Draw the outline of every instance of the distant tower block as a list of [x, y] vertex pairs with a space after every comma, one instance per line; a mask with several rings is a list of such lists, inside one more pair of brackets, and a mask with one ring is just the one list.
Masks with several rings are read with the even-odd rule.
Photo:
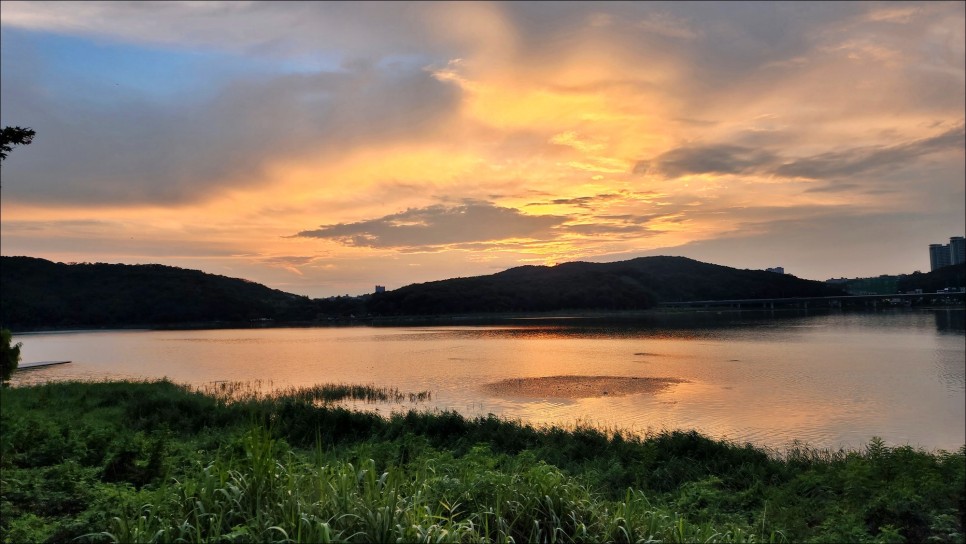
[[380, 293], [384, 293], [386, 292], [386, 288], [385, 286], [377, 285], [375, 287], [375, 292], [376, 294]]
[[949, 264], [958, 264], [966, 262], [966, 238], [959, 236], [951, 237], [949, 243], [951, 263]]
[[930, 266], [931, 271], [933, 271], [951, 264], [951, 256], [950, 245], [942, 244], [929, 244]]
[[778, 267], [768, 268], [765, 269], [765, 271], [774, 273], [783, 274], [785, 273], [783, 267], [779, 266]]

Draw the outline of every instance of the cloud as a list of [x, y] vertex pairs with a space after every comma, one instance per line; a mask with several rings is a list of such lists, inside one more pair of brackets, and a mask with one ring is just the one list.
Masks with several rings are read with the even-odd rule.
[[[630, 191], [623, 189], [612, 193], [599, 193], [588, 196], [578, 196], [566, 198], [557, 198], [528, 203], [524, 206], [570, 206], [587, 210], [598, 210], [602, 207], [612, 203], [619, 204], [623, 203], [632, 205], [643, 202], [649, 202], [661, 194], [655, 191]], [[598, 212], [597, 217], [602, 217]]]
[[571, 224], [564, 227], [567, 232], [587, 236], [624, 235], [632, 235], [635, 237], [647, 236], [656, 234], [641, 224], [646, 222], [654, 216], [638, 218], [640, 221], [632, 221], [625, 223], [612, 224], [602, 223], [591, 223]]
[[301, 266], [310, 264], [322, 258], [318, 255], [314, 256], [284, 256], [262, 257], [257, 260], [263, 263], [285, 267], [285, 268]]
[[318, 229], [299, 232], [296, 236], [329, 239], [350, 246], [378, 248], [430, 248], [475, 242], [488, 242], [515, 239], [544, 239], [553, 237], [552, 229], [565, 223], [566, 217], [551, 215], [525, 215], [515, 209], [497, 206], [484, 201], [467, 201], [461, 205], [455, 206], [436, 205], [420, 208], [412, 208], [402, 212], [360, 222], [324, 225]]
[[649, 15], [638, 23], [638, 27], [647, 32], [657, 34], [671, 38], [684, 39], [694, 39], [698, 37], [699, 33], [691, 27], [687, 20], [664, 13], [657, 12]]
[[634, 174], [655, 175], [672, 178], [695, 174], [737, 174], [756, 171], [774, 162], [776, 156], [769, 151], [725, 144], [709, 145], [677, 148], [662, 154], [652, 160], [638, 161], [633, 168]]
[[[132, 43], [181, 48], [216, 48], [229, 51], [280, 58], [315, 54], [319, 51], [337, 49], [348, 57], [379, 58], [387, 54], [402, 55], [438, 52], [460, 45], [461, 41], [482, 39], [481, 32], [498, 25], [498, 14], [485, 8], [469, 6], [404, 4], [388, 2], [361, 5], [321, 2], [96, 2], [3, 2], [3, 24], [12, 27], [84, 36], [102, 37]], [[462, 32], [462, 36], [434, 25], [437, 17], [467, 15], [475, 16], [478, 28], [471, 32]]]
[[885, 21], [899, 23], [906, 23], [913, 19], [916, 14], [922, 10], [921, 6], [899, 5], [901, 6], [877, 6], [866, 15], [869, 21]]
[[209, 238], [184, 238], [175, 233], [118, 222], [70, 220], [66, 221], [3, 221], [3, 246], [5, 255], [13, 254], [37, 256], [57, 260], [81, 261], [138, 262], [155, 263], [174, 258], [208, 258], [212, 259], [233, 258], [238, 255], [238, 249], [231, 244]]
[[851, 191], [861, 189], [861, 185], [853, 183], [830, 183], [808, 188], [804, 191], [807, 193], [834, 193]]
[[[394, 142], [419, 142], [457, 112], [460, 96], [459, 87], [439, 80], [420, 68], [362, 65], [336, 72], [279, 75], [219, 82], [221, 89], [211, 100], [160, 102], [124, 94], [111, 101], [110, 89], [79, 81], [77, 87], [51, 93], [43, 79], [36, 79], [28, 72], [18, 73], [19, 62], [3, 68], [3, 112], [19, 112], [39, 134], [32, 146], [4, 165], [4, 177], [17, 182], [5, 184], [4, 192], [14, 198], [30, 201], [82, 203], [181, 203], [204, 199], [223, 187], [253, 186], [271, 181], [265, 175], [268, 164], [282, 160], [334, 158], [358, 148]], [[82, 97], [86, 94], [110, 101], [107, 108]]]
[[567, 205], [588, 209], [599, 203], [620, 199], [628, 198], [630, 196], [625, 192], [620, 193], [602, 193], [591, 196], [584, 196], [568, 198], [560, 198], [552, 199], [548, 201], [534, 202], [526, 204], [526, 206]]
[[[673, 178], [698, 174], [728, 175], [743, 174], [775, 175], [785, 177], [815, 179], [828, 179], [891, 170], [904, 166], [921, 157], [935, 153], [962, 150], [966, 142], [963, 123], [934, 136], [888, 145], [854, 147], [791, 159], [769, 150], [726, 144], [695, 145], [675, 148], [649, 160], [638, 161], [633, 168], [633, 174]], [[841, 191], [849, 187], [839, 184], [836, 188], [814, 188], [809, 191]]]
[[[888, 227], [942, 240], [963, 223], [964, 3], [453, 2], [449, 3], [201, 2], [12, 2], [2, 4], [2, 122], [33, 127], [39, 138], [3, 164], [3, 251], [72, 251], [72, 260], [91, 260], [114, 244], [123, 255], [176, 255], [186, 247], [211, 252], [213, 263], [235, 258], [252, 276], [346, 292], [325, 282], [393, 283], [387, 276], [419, 268], [410, 281], [468, 274], [481, 261], [495, 267], [630, 252], [743, 234], [704, 259], [739, 264], [762, 256], [772, 267], [797, 232], [817, 263], [833, 232], [805, 228], [810, 221], [833, 223], [842, 215], [907, 212], [893, 228], [884, 220], [853, 239], [822, 265], [834, 271], [845, 259], [879, 243]], [[17, 225], [18, 220], [92, 219], [117, 222], [116, 234], [69, 224]], [[917, 258], [919, 240], [877, 250], [891, 258]], [[938, 209], [945, 221], [916, 224], [915, 214], [932, 217]], [[321, 245], [328, 252], [323, 261], [305, 262]], [[323, 221], [329, 224], [293, 237], [282, 237]], [[397, 267], [372, 266], [389, 256]], [[829, 213], [800, 213], [802, 205]], [[792, 218], [803, 226], [774, 222]]]
[[966, 142], [964, 138], [964, 125], [960, 125], [936, 136], [890, 146], [878, 146], [860, 147], [825, 153], [787, 162], [774, 169], [775, 174], [782, 176], [816, 179], [824, 179], [892, 170], [899, 167], [907, 166], [917, 158], [934, 153], [957, 150], [962, 151]]

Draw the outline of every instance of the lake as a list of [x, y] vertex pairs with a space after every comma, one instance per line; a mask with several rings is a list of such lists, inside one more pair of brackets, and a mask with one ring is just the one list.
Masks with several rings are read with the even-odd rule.
[[[446, 409], [472, 416], [489, 413], [534, 424], [591, 425], [642, 433], [673, 429], [694, 429], [709, 436], [783, 450], [795, 440], [818, 448], [862, 447], [875, 435], [892, 444], [953, 451], [966, 443], [966, 326], [963, 310], [895, 310], [876, 312], [697, 312], [588, 318], [535, 318], [459, 324], [382, 327], [263, 328], [166, 331], [87, 331], [17, 334], [13, 340], [23, 342], [23, 361], [72, 360], [71, 364], [15, 372], [13, 386], [54, 380], [163, 378], [198, 386], [227, 381], [251, 382], [262, 389], [326, 383], [346, 383], [396, 387], [403, 392], [431, 391], [433, 400], [416, 405], [421, 409]], [[622, 394], [618, 391], [575, 398], [495, 389], [487, 385], [501, 380], [552, 376], [608, 376], [634, 378], [673, 378], [681, 381], [647, 392]], [[408, 409], [415, 405], [349, 405], [358, 408], [385, 411]]]

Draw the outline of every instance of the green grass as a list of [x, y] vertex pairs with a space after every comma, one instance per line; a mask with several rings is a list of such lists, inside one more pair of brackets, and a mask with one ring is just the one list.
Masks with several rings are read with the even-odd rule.
[[[966, 509], [966, 446], [955, 452], [927, 452], [907, 447], [890, 447], [875, 439], [863, 451], [825, 451], [797, 447], [779, 455], [682, 431], [643, 437], [589, 428], [541, 429], [492, 417], [468, 419], [452, 413], [405, 413], [386, 418], [332, 406], [333, 398], [371, 399], [376, 388], [355, 387], [315, 388], [287, 395], [209, 395], [164, 382], [64, 383], [5, 389], [0, 392], [0, 542], [41, 542], [709, 542], [963, 542], [963, 520]], [[378, 402], [411, 400], [396, 390]]]

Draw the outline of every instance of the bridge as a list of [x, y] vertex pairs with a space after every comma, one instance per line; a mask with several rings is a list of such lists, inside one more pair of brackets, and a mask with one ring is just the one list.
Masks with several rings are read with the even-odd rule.
[[949, 292], [889, 294], [885, 295], [850, 295], [815, 297], [773, 298], [718, 300], [667, 302], [658, 303], [660, 307], [669, 308], [725, 307], [739, 309], [759, 309], [790, 308], [861, 306], [874, 307], [889, 305], [920, 305], [925, 304], [958, 305], [966, 304], [966, 291]]

